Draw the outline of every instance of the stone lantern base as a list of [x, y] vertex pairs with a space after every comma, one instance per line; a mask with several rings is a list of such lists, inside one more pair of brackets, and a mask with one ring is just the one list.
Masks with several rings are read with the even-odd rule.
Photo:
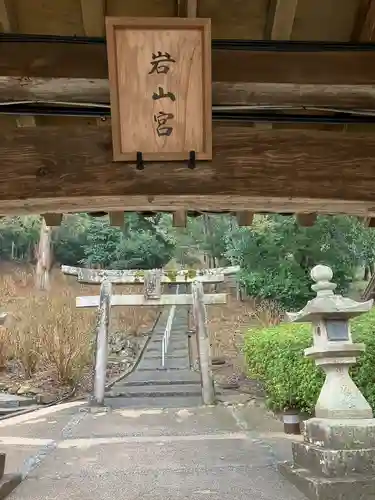
[[0, 500], [5, 498], [19, 485], [22, 479], [21, 474], [4, 474], [6, 458], [6, 454], [0, 452]]
[[375, 500], [375, 419], [329, 419], [313, 418], [303, 423], [303, 442], [297, 442], [292, 444], [293, 458], [293, 463], [286, 462], [279, 464], [279, 471], [286, 477], [311, 500]]

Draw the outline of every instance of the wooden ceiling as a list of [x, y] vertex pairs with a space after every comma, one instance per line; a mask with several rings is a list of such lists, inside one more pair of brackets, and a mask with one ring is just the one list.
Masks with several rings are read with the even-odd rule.
[[[363, 216], [375, 216], [375, 201], [372, 194], [375, 187], [375, 125], [343, 123], [339, 124], [259, 123], [214, 122], [214, 162], [201, 162], [193, 172], [180, 163], [147, 165], [144, 171], [138, 172], [132, 164], [112, 164], [110, 120], [105, 114], [109, 101], [104, 22], [105, 16], [153, 16], [208, 17], [212, 18], [213, 103], [216, 107], [241, 106], [285, 108], [301, 115], [308, 113], [318, 116], [323, 112], [341, 111], [375, 112], [375, 47], [357, 45], [373, 43], [375, 35], [375, 0], [38, 0], [0, 0], [0, 52], [0, 111], [7, 105], [8, 114], [0, 114], [0, 213], [57, 212], [88, 210], [173, 210], [185, 208], [193, 210], [238, 210], [310, 213], [351, 213]], [[100, 104], [104, 116], [90, 117], [68, 117], [21, 115], [11, 114], [10, 102], [31, 103]], [[223, 45], [220, 40], [259, 40], [246, 45]], [[77, 38], [44, 39], [39, 35], [73, 37]], [[35, 35], [28, 38], [10, 34]], [[82, 37], [100, 37], [88, 41]], [[350, 42], [346, 47], [335, 43]]]

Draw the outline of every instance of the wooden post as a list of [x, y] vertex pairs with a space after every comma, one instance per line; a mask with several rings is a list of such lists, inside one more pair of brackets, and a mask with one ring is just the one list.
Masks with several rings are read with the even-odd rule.
[[157, 269], [152, 271], [145, 272], [144, 279], [144, 296], [146, 300], [160, 299], [161, 295], [161, 273]]
[[49, 274], [51, 266], [52, 261], [51, 254], [51, 228], [46, 225], [44, 218], [43, 217], [40, 231], [40, 235], [39, 244], [37, 250], [36, 282], [36, 288], [40, 290], [49, 290], [50, 286], [50, 278]]
[[197, 332], [197, 337], [202, 383], [202, 395], [204, 404], [209, 405], [214, 404], [215, 400], [214, 386], [212, 374], [210, 366], [210, 345], [206, 322], [205, 304], [204, 297], [203, 286], [200, 281], [194, 281], [192, 284], [193, 306], [195, 313]]
[[108, 337], [110, 318], [110, 310], [112, 290], [112, 285], [108, 280], [104, 280], [101, 285], [99, 302], [98, 317], [96, 341], [96, 353], [94, 379], [94, 396], [91, 402], [92, 404], [100, 406], [104, 405], [104, 400], [106, 380], [107, 358], [107, 353]]

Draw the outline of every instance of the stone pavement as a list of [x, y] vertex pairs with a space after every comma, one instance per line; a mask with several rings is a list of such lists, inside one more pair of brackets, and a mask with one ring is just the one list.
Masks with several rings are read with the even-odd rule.
[[35, 413], [0, 422], [0, 449], [7, 453], [7, 470], [13, 472], [21, 470], [25, 479], [8, 498], [12, 500], [54, 500], [62, 498], [73, 500], [137, 499], [172, 500], [190, 499], [195, 500], [278, 500], [282, 498], [290, 500], [303, 500], [303, 496], [280, 476], [276, 469], [277, 461], [290, 458], [290, 440], [280, 432], [282, 425], [257, 406], [225, 406], [172, 409], [133, 409], [88, 411], [84, 403], [72, 403], [40, 410]]

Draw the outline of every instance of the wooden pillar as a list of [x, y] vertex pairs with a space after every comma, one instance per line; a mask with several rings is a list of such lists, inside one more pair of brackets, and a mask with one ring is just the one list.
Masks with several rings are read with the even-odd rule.
[[96, 341], [96, 354], [94, 376], [94, 386], [93, 397], [90, 402], [94, 405], [100, 406], [104, 405], [105, 388], [106, 384], [107, 356], [108, 343], [110, 319], [110, 311], [112, 291], [112, 285], [108, 280], [104, 280], [101, 284], [99, 303], [97, 328]]
[[52, 265], [51, 246], [51, 228], [47, 226], [45, 221], [43, 217], [40, 231], [40, 235], [39, 244], [37, 250], [36, 281], [36, 288], [40, 290], [50, 290], [50, 270]]
[[214, 404], [215, 398], [213, 378], [210, 366], [210, 348], [209, 337], [207, 329], [203, 287], [202, 283], [197, 280], [192, 283], [193, 306], [194, 310], [194, 315], [196, 319], [197, 332], [196, 333], [197, 337], [202, 384], [202, 395], [204, 404], [209, 405]]

